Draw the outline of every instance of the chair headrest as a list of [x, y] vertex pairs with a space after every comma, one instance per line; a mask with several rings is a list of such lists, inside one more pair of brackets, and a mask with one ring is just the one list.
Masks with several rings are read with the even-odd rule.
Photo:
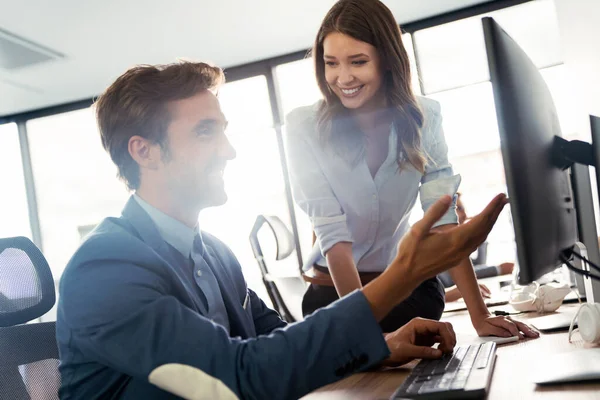
[[293, 252], [295, 248], [295, 244], [293, 235], [283, 221], [279, 217], [275, 216], [264, 216], [265, 220], [272, 230], [276, 240], [277, 245], [277, 249], [276, 260], [281, 260], [286, 258]]
[[30, 239], [24, 237], [0, 238], [0, 327], [6, 327], [25, 323], [43, 315], [51, 309], [55, 302], [55, 296], [54, 281], [48, 264], [41, 252]]

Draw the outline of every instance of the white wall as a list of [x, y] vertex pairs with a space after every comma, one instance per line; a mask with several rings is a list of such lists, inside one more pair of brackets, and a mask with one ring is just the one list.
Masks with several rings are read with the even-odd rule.
[[[561, 38], [561, 43], [565, 64], [569, 71], [569, 78], [573, 85], [573, 92], [577, 97], [573, 100], [582, 112], [581, 118], [577, 115], [577, 124], [580, 128], [581, 138], [585, 140], [590, 140], [589, 113], [600, 117], [600, 0], [554, 0]], [[596, 225], [600, 227], [600, 210], [596, 185], [592, 184], [594, 202]], [[592, 183], [596, 177], [591, 174]], [[593, 167], [589, 172], [593, 175]]]
[[556, 9], [561, 37], [561, 43], [566, 66], [571, 72], [575, 86], [575, 93], [580, 96], [577, 100], [580, 104], [584, 113], [600, 116], [600, 0], [555, 0]]

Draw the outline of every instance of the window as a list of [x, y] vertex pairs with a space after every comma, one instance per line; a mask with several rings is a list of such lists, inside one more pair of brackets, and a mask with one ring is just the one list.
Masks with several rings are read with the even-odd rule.
[[411, 83], [414, 95], [422, 95], [419, 76], [417, 68], [414, 50], [412, 38], [411, 34], [406, 33], [402, 35], [402, 41], [407, 52], [409, 59], [411, 71]]
[[25, 236], [31, 238], [31, 233], [28, 214], [27, 199], [18, 132], [16, 124], [12, 123], [10, 124], [0, 125], [0, 171], [2, 171], [2, 177], [0, 201], [0, 237], [4, 237]]
[[562, 136], [570, 140], [576, 139], [588, 141], [592, 141], [589, 135], [589, 118], [587, 114], [579, 105], [574, 93], [574, 85], [564, 64], [540, 70], [548, 86], [558, 113], [559, 121], [561, 126]]
[[102, 146], [91, 108], [28, 121], [27, 125], [42, 236], [43, 252], [49, 262], [54, 278], [58, 281], [66, 265], [86, 234], [106, 216], [119, 216], [129, 195], [124, 184], [116, 178], [116, 168]]
[[[460, 188], [468, 215], [474, 215], [480, 212], [496, 193], [507, 192], [492, 88], [490, 81], [482, 27], [481, 15], [426, 29], [414, 33], [422, 80], [427, 96], [438, 101], [441, 105], [445, 135], [449, 150], [449, 158], [456, 172], [461, 174], [462, 181]], [[564, 136], [571, 138], [581, 138], [578, 127], [582, 126], [581, 116], [575, 108], [572, 90], [560, 53], [558, 27], [553, 3], [549, 0], [540, 0], [500, 10], [489, 14], [512, 36], [539, 68], [553, 96]], [[488, 260], [491, 264], [515, 260], [514, 234], [509, 209], [502, 213], [489, 237]], [[419, 204], [410, 220], [414, 223], [422, 214]]]
[[486, 82], [480, 84], [472, 85], [457, 89], [442, 92], [427, 96], [440, 102], [443, 121], [443, 127], [449, 150], [450, 159], [466, 155], [497, 149], [500, 144], [491, 82]]
[[[277, 215], [290, 227], [290, 222], [285, 195], [277, 138], [273, 123], [266, 78], [261, 75], [225, 84], [219, 92], [219, 99], [226, 118], [229, 122], [227, 135], [237, 154], [236, 158], [228, 163], [224, 176], [228, 200], [225, 205], [204, 210], [200, 214], [200, 228], [216, 236], [230, 247], [242, 265], [244, 274], [250, 287], [264, 299], [268, 299], [249, 242], [249, 235], [258, 214]], [[292, 256], [287, 260], [298, 268], [296, 259]]]
[[312, 57], [280, 65], [275, 68], [275, 73], [282, 104], [283, 112], [282, 119], [294, 109], [303, 106], [310, 105], [322, 98], [321, 94], [316, 81]]
[[[472, 84], [489, 80], [489, 75], [481, 18], [486, 15], [481, 15], [415, 32], [416, 48], [420, 63], [421, 78], [427, 94]], [[538, 67], [542, 68], [561, 63], [561, 57], [558, 24], [552, 0], [541, 0], [512, 7], [487, 14], [495, 19], [520, 45]]]

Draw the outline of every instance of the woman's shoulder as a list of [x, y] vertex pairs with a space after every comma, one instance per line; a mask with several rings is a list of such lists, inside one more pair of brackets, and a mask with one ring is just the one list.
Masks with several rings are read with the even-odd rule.
[[439, 138], [440, 127], [442, 118], [441, 115], [441, 107], [438, 101], [425, 97], [417, 96], [417, 100], [423, 113], [424, 120], [422, 130], [422, 135], [425, 146], [428, 147], [433, 142], [437, 142]]
[[317, 117], [319, 108], [321, 104], [322, 100], [320, 100], [311, 105], [303, 106], [293, 109], [286, 117], [286, 131], [291, 135], [298, 133], [306, 134], [307, 129], [311, 132], [315, 132], [316, 130]]
[[439, 102], [430, 98], [420, 96], [416, 96], [417, 101], [420, 107], [423, 112], [425, 119], [426, 120], [437, 117], [441, 114], [441, 107]]

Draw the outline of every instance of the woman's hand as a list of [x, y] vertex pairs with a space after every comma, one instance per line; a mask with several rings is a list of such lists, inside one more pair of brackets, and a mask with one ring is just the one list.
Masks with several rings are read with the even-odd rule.
[[493, 316], [489, 314], [472, 320], [474, 328], [475, 328], [479, 336], [493, 336], [506, 337], [517, 336], [521, 339], [526, 338], [538, 338], [540, 333], [530, 326], [522, 322], [515, 320], [508, 316]]
[[[445, 292], [445, 298], [446, 302], [451, 302], [456, 301], [462, 297], [461, 293], [456, 285], [447, 288]], [[489, 288], [485, 285], [481, 283], [478, 283], [481, 296], [484, 298], [491, 298], [491, 292]]]

